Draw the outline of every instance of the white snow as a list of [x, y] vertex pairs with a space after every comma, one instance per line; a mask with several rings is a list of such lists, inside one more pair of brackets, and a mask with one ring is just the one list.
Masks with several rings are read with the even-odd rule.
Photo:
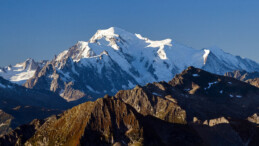
[[[207, 59], [210, 53], [217, 54], [224, 59], [224, 56], [229, 56], [229, 54], [217, 49], [210, 48], [210, 49], [197, 50], [173, 41], [171, 39], [157, 40], [151, 40], [138, 34], [131, 33], [119, 28], [112, 27], [107, 29], [98, 30], [88, 42], [80, 41], [76, 44], [78, 50], [73, 52], [70, 55], [74, 62], [80, 65], [88, 67], [92, 67], [98, 70], [97, 74], [100, 74], [103, 67], [110, 68], [112, 69], [114, 63], [131, 76], [141, 85], [151, 82], [162, 81], [168, 81], [172, 79], [175, 74], [179, 73], [188, 67], [193, 66], [199, 68], [206, 66]], [[208, 71], [224, 74], [227, 70], [219, 71], [220, 66], [211, 66]], [[63, 51], [57, 58], [58, 60], [67, 54], [67, 51]], [[133, 70], [139, 74], [131, 72]], [[239, 66], [235, 64], [231, 66]], [[104, 57], [105, 54], [108, 57]]]
[[204, 61], [204, 64], [206, 64], [209, 53], [210, 55], [210, 50], [204, 49], [204, 53], [203, 57]]
[[66, 50], [64, 51], [57, 56], [56, 61], [59, 61], [63, 59], [66, 54], [67, 54], [68, 50]]
[[228, 82], [228, 84], [232, 84], [232, 82]]
[[24, 68], [24, 66], [26, 62], [29, 63], [27, 66], [30, 66], [30, 63], [32, 63], [32, 59], [27, 59], [25, 62], [21, 63], [19, 63], [11, 67], [10, 66], [6, 67], [5, 72], [0, 72], [0, 76], [1, 76], [7, 80], [8, 80], [15, 83], [20, 84], [20, 85], [26, 82], [29, 78], [33, 77], [34, 73], [35, 73], [36, 69], [31, 69], [30, 67]]
[[223, 94], [223, 90], [222, 91], [221, 89], [220, 94]]
[[242, 98], [242, 96], [240, 95], [236, 95], [237, 98]]
[[196, 74], [191, 75], [194, 77], [198, 77], [200, 75]]
[[10, 77], [10, 81], [17, 83], [19, 83], [20, 81], [20, 83], [24, 82], [33, 76], [35, 72], [35, 70], [28, 70], [23, 72], [22, 70], [21, 72], [14, 75]]
[[217, 84], [219, 82], [217, 81], [213, 82], [208, 83], [208, 87], [205, 88], [205, 90], [210, 89], [212, 85]]
[[232, 94], [228, 95], [232, 98], [234, 97]]

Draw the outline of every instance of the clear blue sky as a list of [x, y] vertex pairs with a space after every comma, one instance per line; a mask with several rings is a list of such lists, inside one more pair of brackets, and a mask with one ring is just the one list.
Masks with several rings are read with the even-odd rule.
[[23, 61], [27, 58], [31, 57], [37, 60], [48, 59], [52, 59], [54, 55], [70, 47], [80, 40], [86, 41], [99, 29], [107, 28], [113, 26], [119, 27], [134, 33], [139, 33], [154, 40], [159, 39], [171, 38], [176, 41], [191, 47], [198, 49], [213, 46], [218, 46], [227, 52], [249, 58], [259, 62], [259, 0], [169, 0], [106, 0], [46, 0], [0, 0], [0, 66], [3, 66]]

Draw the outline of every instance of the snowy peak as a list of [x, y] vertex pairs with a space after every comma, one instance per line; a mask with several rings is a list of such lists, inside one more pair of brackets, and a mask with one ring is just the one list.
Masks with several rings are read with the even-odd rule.
[[57, 56], [56, 61], [60, 61], [63, 58], [71, 57], [72, 59], [77, 62], [81, 60], [80, 59], [84, 58], [88, 58], [99, 57], [104, 50], [105, 50], [109, 53], [113, 53], [113, 52], [118, 54], [123, 52], [134, 57], [139, 56], [139, 54], [156, 56], [163, 60], [167, 59], [167, 55], [165, 50], [165, 46], [170, 47], [172, 46], [172, 41], [171, 39], [167, 39], [159, 41], [153, 41], [147, 38], [142, 37], [140, 34], [135, 34], [131, 33], [119, 28], [115, 27], [111, 27], [111, 28], [100, 30], [98, 30], [88, 42], [84, 41], [79, 41], [72, 47], [68, 50], [66, 50], [61, 53]]
[[134, 36], [135, 35], [131, 33], [124, 30], [120, 28], [114, 27], [109, 27], [111, 28], [100, 30], [98, 30], [90, 40], [89, 42], [92, 43], [96, 42], [96, 41], [101, 39], [104, 38], [108, 41], [109, 40], [119, 38], [119, 37], [124, 39], [128, 39]]
[[[92, 97], [94, 98], [103, 96], [106, 94], [112, 95], [116, 93], [116, 91], [123, 89], [129, 89], [136, 85], [144, 85], [151, 82], [164, 81], [170, 81], [174, 76], [187, 68], [187, 67], [192, 66], [214, 73], [219, 74], [235, 70], [259, 71], [259, 64], [247, 59], [243, 59], [239, 57], [226, 53], [222, 50], [215, 47], [206, 49], [198, 50], [178, 43], [170, 39], [158, 40], [151, 40], [138, 34], [131, 33], [119, 28], [113, 27], [107, 29], [99, 30], [93, 35], [89, 41], [78, 41], [75, 45], [61, 53], [51, 61], [51, 64], [56, 71], [40, 75], [36, 75], [26, 82], [32, 88], [37, 87], [52, 90], [50, 91], [56, 92], [69, 101], [76, 100], [83, 97]], [[42, 68], [43, 73], [44, 68]]]
[[27, 80], [33, 76], [35, 72], [38, 67], [40, 68], [44, 66], [46, 62], [47, 61], [35, 62], [33, 59], [29, 58], [27, 60], [21, 63], [19, 63], [13, 66], [10, 65], [1, 69], [0, 70], [0, 76], [1, 76], [6, 79], [10, 81], [18, 84], [22, 84], [26, 82], [26, 80]]
[[24, 62], [22, 63], [23, 69], [33, 70], [37, 69], [38, 65], [33, 59], [29, 58]]
[[120, 45], [117, 43], [122, 43], [126, 41], [124, 40], [131, 40], [135, 38], [134, 34], [128, 32], [122, 29], [115, 27], [109, 27], [111, 28], [100, 30], [99, 29], [89, 41], [91, 43], [106, 44], [107, 42], [107, 45], [112, 47], [113, 49], [118, 50], [120, 49]]

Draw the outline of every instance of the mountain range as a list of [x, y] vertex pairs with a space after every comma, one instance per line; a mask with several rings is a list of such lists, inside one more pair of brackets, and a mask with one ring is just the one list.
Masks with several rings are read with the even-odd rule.
[[[153, 41], [138, 34], [131, 33], [119, 28], [112, 27], [107, 29], [97, 31], [89, 41], [78, 41], [75, 45], [56, 56], [50, 61], [37, 63], [31, 59], [27, 60], [25, 63], [16, 65], [13, 67], [6, 67], [0, 70], [0, 75], [9, 80], [14, 82], [23, 84], [28, 88], [49, 90], [58, 94], [68, 101], [77, 101], [80, 103], [84, 101], [94, 100], [107, 94], [113, 95], [118, 91], [124, 89], [130, 89], [137, 85], [144, 85], [148, 83], [162, 81], [170, 81], [176, 74], [181, 72], [189, 66], [192, 66], [203, 69], [212, 73], [223, 75], [227, 72], [231, 72], [235, 70], [244, 70], [248, 72], [259, 71], [259, 64], [251, 60], [229, 54], [218, 48], [210, 48], [198, 50], [182, 45], [169, 39], [158, 41]], [[27, 62], [32, 63], [27, 66]]]
[[168, 39], [157, 41], [153, 41], [138, 34], [134, 34], [119, 28], [112, 27], [104, 30], [99, 30], [87, 41], [79, 41], [75, 45], [56, 56], [51, 60], [46, 60], [37, 62], [30, 58], [24, 62], [0, 68], [0, 145], [141, 145], [258, 145], [259, 103], [259, 64], [249, 59], [229, 54], [218, 48], [208, 48], [199, 50], [188, 47]]
[[168, 82], [163, 81], [159, 82], [150, 83], [143, 86], [139, 85], [130, 90], [121, 90], [114, 96], [105, 96], [93, 102], [89, 101], [74, 107], [57, 116], [52, 116], [43, 120], [34, 120], [29, 124], [21, 126], [10, 133], [0, 137], [0, 143], [3, 145], [104, 145], [213, 145], [258, 145], [258, 140], [259, 132], [258, 128], [259, 120], [258, 114], [259, 96], [259, 88], [233, 78], [212, 74], [206, 71], [192, 67], [189, 67], [181, 73], [176, 75], [173, 79]]

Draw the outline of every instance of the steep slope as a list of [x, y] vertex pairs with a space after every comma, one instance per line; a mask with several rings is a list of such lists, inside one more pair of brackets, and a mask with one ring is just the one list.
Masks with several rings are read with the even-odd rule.
[[0, 106], [1, 112], [0, 116], [2, 120], [1, 121], [0, 130], [0, 134], [4, 134], [12, 129], [16, 128], [16, 127], [29, 122], [36, 118], [41, 118], [39, 119], [45, 118], [53, 114], [57, 114], [68, 108], [69, 108], [73, 105], [69, 105], [64, 99], [57, 95], [49, 91], [29, 89], [10, 82], [0, 77]]
[[121, 101], [110, 97], [106, 97], [93, 102], [88, 102], [75, 107], [67, 111], [58, 118], [42, 125], [37, 131], [34, 136], [27, 141], [24, 145], [53, 145], [57, 144], [62, 145], [110, 145], [114, 144], [129, 145], [159, 145], [186, 144], [197, 145], [201, 144], [201, 140], [189, 126], [185, 125], [177, 125], [166, 123], [152, 117], [145, 117], [139, 114], [132, 108]]
[[0, 68], [0, 76], [1, 76], [6, 79], [10, 81], [21, 85], [26, 82], [29, 78], [33, 77], [34, 74], [37, 68], [40, 68], [44, 66], [47, 61], [36, 62], [32, 59], [30, 58], [25, 61], [26, 62], [19, 63], [13, 66], [10, 65], [6, 67], [2, 68]]

